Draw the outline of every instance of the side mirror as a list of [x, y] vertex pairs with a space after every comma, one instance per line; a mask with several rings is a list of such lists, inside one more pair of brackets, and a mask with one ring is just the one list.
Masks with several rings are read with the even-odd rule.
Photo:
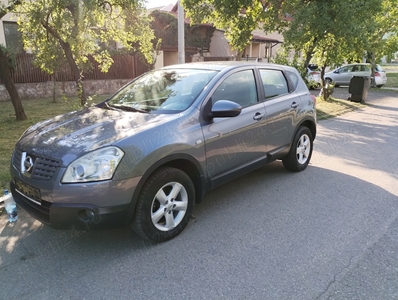
[[337, 73], [336, 74], [340, 73], [340, 69], [336, 69], [333, 73]]
[[242, 107], [237, 103], [232, 101], [226, 100], [217, 100], [219, 101], [215, 102], [211, 109], [210, 113], [206, 114], [209, 119], [215, 118], [234, 117], [238, 116], [241, 112], [242, 111]]

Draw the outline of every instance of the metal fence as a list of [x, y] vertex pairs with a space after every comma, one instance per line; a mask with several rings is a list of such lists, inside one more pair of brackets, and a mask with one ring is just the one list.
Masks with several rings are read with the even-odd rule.
[[[148, 66], [139, 60], [138, 56], [128, 55], [115, 55], [111, 58], [115, 61], [106, 73], [101, 72], [98, 67], [98, 63], [93, 59], [90, 59], [93, 66], [92, 71], [83, 73], [85, 80], [95, 80], [118, 79], [132, 79], [144, 73], [149, 70]], [[15, 68], [12, 75], [14, 83], [25, 83], [44, 82], [53, 80], [58, 81], [74, 81], [70, 69], [67, 65], [59, 68], [55, 74], [54, 73], [55, 79], [51, 75], [43, 71], [38, 67], [33, 64], [33, 54], [22, 53], [17, 55], [15, 63]]]

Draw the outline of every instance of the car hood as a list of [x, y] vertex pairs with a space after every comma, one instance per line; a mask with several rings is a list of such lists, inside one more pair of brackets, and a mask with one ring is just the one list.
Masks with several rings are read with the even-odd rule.
[[101, 147], [107, 145], [113, 144], [120, 140], [147, 129], [176, 118], [179, 114], [151, 114], [109, 110], [96, 107], [91, 107], [82, 110], [61, 115], [34, 125], [27, 130], [18, 141], [17, 146], [20, 150], [40, 156], [59, 159], [65, 165], [80, 156], [90, 151]]

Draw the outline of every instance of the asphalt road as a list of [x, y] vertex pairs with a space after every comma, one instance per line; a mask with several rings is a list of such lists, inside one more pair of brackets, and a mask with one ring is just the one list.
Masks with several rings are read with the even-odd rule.
[[[332, 119], [319, 122], [312, 162], [304, 172], [292, 173], [285, 170], [280, 162], [275, 162], [246, 176], [222, 186], [208, 193], [203, 202], [195, 207], [195, 217], [183, 233], [167, 243], [154, 244], [141, 240], [127, 228], [93, 232], [81, 232], [57, 231], [42, 225], [20, 210], [18, 223], [8, 225], [6, 215], [0, 215], [0, 299], [248, 299], [398, 299], [398, 93], [370, 92], [366, 108]], [[348, 97], [347, 88], [336, 89], [343, 99]]]

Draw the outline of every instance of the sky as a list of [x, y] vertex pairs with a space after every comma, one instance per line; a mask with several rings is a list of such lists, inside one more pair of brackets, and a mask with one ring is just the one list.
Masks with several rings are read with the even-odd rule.
[[164, 6], [165, 6], [171, 3], [175, 4], [176, 2], [176, 0], [146, 0], [147, 4], [146, 7], [149, 8]]

